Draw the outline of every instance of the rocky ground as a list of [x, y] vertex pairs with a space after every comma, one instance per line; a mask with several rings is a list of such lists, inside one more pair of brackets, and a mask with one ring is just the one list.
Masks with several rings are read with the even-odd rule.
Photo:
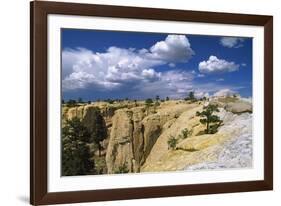
[[[76, 116], [88, 124], [86, 126], [91, 127], [90, 123], [95, 121], [96, 111], [92, 108], [99, 108], [100, 112], [104, 119], [108, 132], [108, 137], [103, 142], [103, 160], [106, 173], [115, 173], [121, 167], [126, 167], [127, 172], [152, 172], [207, 169], [234, 168], [251, 167], [252, 161], [252, 109], [251, 102], [236, 97], [212, 98], [210, 102], [204, 101], [191, 102], [180, 100], [171, 100], [162, 102], [157, 106], [148, 106], [142, 101], [127, 101], [111, 104], [103, 102], [87, 104], [83, 104], [70, 108], [63, 106], [63, 120], [70, 119]], [[219, 105], [220, 110], [217, 114], [223, 122], [217, 133], [213, 134], [203, 134], [204, 126], [199, 122], [200, 118], [196, 116], [196, 111], [202, 111], [203, 104], [214, 103]], [[167, 142], [171, 136], [179, 137], [184, 130], [192, 131], [188, 138], [178, 138], [177, 147], [173, 150], [169, 149]]]
[[185, 168], [187, 170], [217, 169], [232, 168], [248, 168], [252, 166], [252, 114], [246, 113], [239, 115], [233, 115], [231, 112], [221, 111], [219, 114], [225, 122], [224, 125], [220, 128], [218, 133], [225, 133], [229, 134], [230, 138], [226, 142], [221, 145], [217, 145], [217, 158], [213, 161], [202, 162], [202, 163], [192, 165]]

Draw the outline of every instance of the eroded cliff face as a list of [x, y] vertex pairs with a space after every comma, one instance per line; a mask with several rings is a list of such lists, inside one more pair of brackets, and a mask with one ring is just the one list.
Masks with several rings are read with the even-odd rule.
[[[180, 170], [194, 170], [202, 168], [206, 168], [231, 167], [243, 167], [250, 166], [252, 158], [251, 139], [252, 135], [251, 131], [252, 109], [251, 103], [243, 101], [237, 98], [233, 99], [221, 98], [223, 99], [215, 99], [210, 102], [219, 104], [220, 108], [219, 116], [224, 123], [216, 134], [199, 134], [206, 129], [204, 125], [200, 124], [200, 118], [196, 116], [196, 111], [202, 111], [203, 107], [207, 102], [201, 101], [194, 103], [179, 100], [163, 102], [158, 106], [147, 107], [144, 102], [132, 103], [126, 105], [116, 104], [107, 104], [103, 103], [83, 105], [71, 108], [63, 108], [63, 119], [69, 119], [76, 117], [80, 118], [85, 126], [91, 131], [94, 130], [94, 123], [101, 120], [106, 125], [107, 131], [107, 137], [102, 143], [103, 150], [102, 153], [106, 166], [106, 173], [143, 172], [177, 171]], [[184, 139], [179, 138], [176, 149], [174, 150], [169, 149], [167, 142], [171, 136], [179, 137], [185, 128], [192, 132], [188, 138]], [[236, 154], [235, 157], [228, 155], [231, 153]]]
[[[113, 122], [111, 130], [110, 138], [109, 143], [107, 149], [106, 158], [106, 162], [108, 170], [108, 173], [114, 173], [118, 172], [119, 167], [126, 166], [130, 172], [134, 171], [135, 163], [134, 161], [135, 157], [134, 148], [134, 142], [139, 140], [134, 139], [134, 135], [136, 133], [135, 129], [135, 125], [138, 120], [133, 121], [133, 116], [135, 117], [138, 115], [133, 115], [133, 111], [128, 109], [121, 109], [116, 112], [113, 118], [112, 122]], [[140, 118], [142, 115], [142, 111], [138, 110]], [[141, 136], [141, 132], [140, 134], [136, 135], [135, 136]], [[138, 145], [141, 145], [141, 142], [138, 142]]]
[[172, 109], [169, 104], [160, 107], [152, 114], [147, 114], [147, 108], [143, 107], [137, 107], [130, 109], [121, 109], [117, 110], [112, 120], [112, 125], [109, 143], [107, 150], [106, 157], [107, 168], [109, 173], [116, 173], [120, 167], [126, 166], [130, 172], [139, 172], [142, 166], [148, 157], [156, 142], [160, 135], [165, 131], [167, 124], [171, 124], [185, 111], [197, 106], [197, 104], [178, 104], [174, 103]]

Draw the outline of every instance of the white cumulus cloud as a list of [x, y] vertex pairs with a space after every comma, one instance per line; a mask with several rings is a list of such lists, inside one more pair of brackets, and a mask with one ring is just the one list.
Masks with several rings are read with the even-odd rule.
[[171, 70], [162, 71], [156, 70], [156, 66], [167, 65], [167, 68], [176, 67], [176, 63], [188, 61], [194, 53], [186, 36], [182, 35], [168, 35], [164, 41], [156, 42], [153, 46], [148, 49], [121, 48], [112, 46], [108, 48], [103, 52], [95, 52], [86, 48], [64, 49], [62, 52], [62, 85], [63, 91], [70, 91], [80, 89], [88, 89], [93, 92], [98, 91], [113, 91], [111, 90], [121, 91], [124, 89], [132, 91], [138, 91], [143, 94], [156, 92], [159, 96], [162, 90], [166, 94], [174, 95], [176, 96], [188, 91], [191, 87], [190, 83], [193, 79], [194, 75], [189, 72], [174, 68]]
[[243, 47], [243, 44], [244, 38], [234, 37], [222, 37], [220, 40], [220, 44], [225, 47], [230, 48], [236, 48]]
[[62, 54], [62, 77], [63, 89], [67, 90], [85, 88], [92, 85], [106, 88], [118, 87], [127, 82], [138, 81], [146, 78], [148, 79], [157, 77], [157, 73], [150, 67], [166, 64], [162, 61], [153, 59], [148, 59], [145, 55], [141, 55], [130, 49], [125, 49], [114, 47], [110, 47], [103, 53], [94, 52], [85, 48], [69, 49], [64, 50]]
[[160, 41], [158, 42], [150, 48], [151, 53], [152, 57], [158, 59], [166, 61], [175, 62], [186, 62], [195, 54], [191, 47], [190, 43], [188, 39], [185, 35], [168, 35], [164, 41]]
[[230, 62], [223, 59], [220, 59], [215, 56], [210, 56], [208, 60], [200, 62], [198, 66], [199, 68], [199, 72], [207, 74], [216, 73], [233, 72], [239, 70], [239, 65], [232, 61]]

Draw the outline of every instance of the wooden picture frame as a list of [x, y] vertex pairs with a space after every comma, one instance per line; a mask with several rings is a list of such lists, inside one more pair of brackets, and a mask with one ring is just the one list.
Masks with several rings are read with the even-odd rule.
[[[31, 50], [30, 59], [31, 66], [30, 79], [30, 164], [30, 203], [35, 205], [69, 203], [116, 200], [176, 196], [207, 194], [237, 192], [273, 190], [273, 17], [269, 16], [238, 14], [207, 12], [144, 8], [82, 4], [34, 1], [30, 5], [30, 46]], [[104, 17], [154, 20], [213, 23], [240, 25], [249, 25], [262, 26], [264, 29], [264, 180], [252, 181], [183, 185], [143, 187], [115, 189], [91, 190], [87, 191], [59, 192], [52, 193], [48, 192], [47, 183], [48, 170], [47, 169], [47, 122], [48, 117], [47, 102], [47, 83], [48, 79], [47, 70], [47, 56], [48, 52], [47, 41], [47, 16], [50, 14], [72, 15], [79, 16], [95, 16]]]

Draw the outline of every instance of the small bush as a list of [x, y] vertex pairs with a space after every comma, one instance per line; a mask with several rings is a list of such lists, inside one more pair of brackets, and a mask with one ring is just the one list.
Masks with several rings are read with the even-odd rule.
[[118, 167], [119, 168], [115, 170], [115, 172], [116, 174], [129, 173], [129, 171], [128, 166], [126, 161], [124, 164]]
[[157, 103], [156, 101], [154, 105], [156, 106], [160, 106], [160, 104], [157, 100]]
[[103, 100], [106, 102], [110, 104], [113, 104], [114, 102], [114, 100], [110, 99], [106, 99], [108, 100]]
[[69, 99], [67, 103], [68, 108], [69, 107], [73, 107], [77, 106], [77, 104], [76, 100], [70, 99]]
[[84, 103], [83, 99], [80, 97], [78, 99], [78, 103]]
[[178, 142], [178, 141], [174, 136], [170, 136], [170, 137], [167, 142], [168, 144], [168, 149], [170, 149], [175, 150], [176, 146]]
[[156, 98], [155, 98], [157, 102], [161, 99], [160, 98], [159, 95], [156, 95]]
[[191, 130], [189, 130], [186, 128], [182, 130], [180, 136], [182, 139], [185, 139], [191, 136], [193, 132], [192, 128]]
[[145, 100], [145, 104], [148, 106], [151, 106], [153, 102], [154, 101], [150, 98], [149, 98]]

